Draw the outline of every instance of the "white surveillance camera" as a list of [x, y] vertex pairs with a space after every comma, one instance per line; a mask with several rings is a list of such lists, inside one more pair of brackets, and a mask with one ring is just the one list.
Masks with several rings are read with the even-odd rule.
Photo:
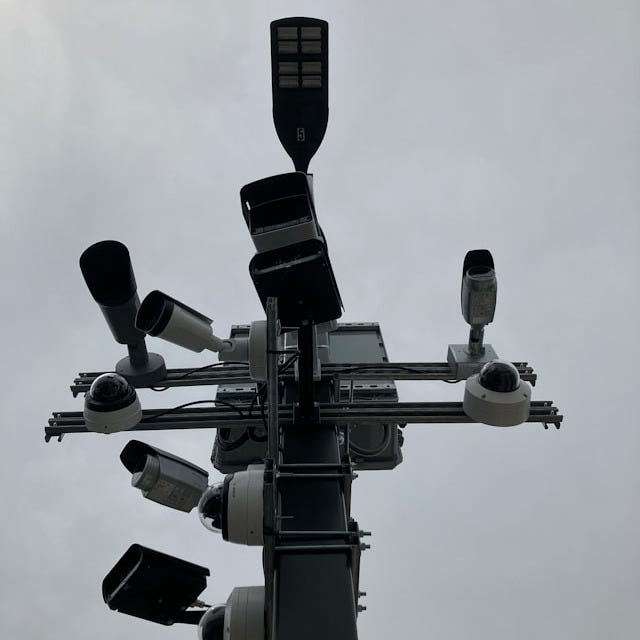
[[489, 250], [472, 250], [466, 254], [463, 266], [461, 289], [461, 301], [462, 313], [465, 320], [471, 327], [468, 344], [469, 352], [472, 356], [479, 356], [484, 353], [483, 342], [484, 327], [493, 321], [496, 306], [497, 292], [497, 283], [493, 258]]
[[140, 422], [142, 415], [141, 405], [134, 387], [122, 376], [116, 373], [105, 373], [95, 379], [85, 397], [83, 414], [86, 426], [89, 431], [109, 434], [130, 429]]
[[265, 636], [264, 604], [264, 586], [252, 586], [234, 588], [225, 605], [217, 605], [209, 609], [201, 618], [198, 625], [198, 640], [264, 640]]
[[198, 506], [199, 517], [204, 526], [211, 531], [222, 534], [223, 539], [234, 543], [260, 547], [263, 543], [263, 489], [264, 465], [249, 465], [245, 471], [240, 471], [226, 476], [223, 482], [212, 485], [203, 493]]
[[526, 382], [521, 380], [517, 369], [512, 363], [498, 359], [485, 364], [478, 374], [473, 375], [466, 380], [463, 406], [464, 412], [475, 421], [494, 426], [514, 426], [525, 422], [529, 415], [531, 395], [531, 386]]
[[140, 489], [144, 497], [174, 509], [186, 512], [191, 511], [198, 503], [208, 484], [208, 473], [203, 469], [179, 457], [137, 440], [133, 440], [128, 443], [121, 453], [120, 458], [124, 465], [132, 474], [131, 486]]
[[195, 352], [200, 352], [206, 349], [217, 352], [231, 346], [228, 341], [224, 341], [213, 334], [211, 326], [212, 320], [181, 302], [157, 290], [148, 294], [142, 303], [136, 317], [136, 327], [142, 331], [152, 336], [156, 336]]

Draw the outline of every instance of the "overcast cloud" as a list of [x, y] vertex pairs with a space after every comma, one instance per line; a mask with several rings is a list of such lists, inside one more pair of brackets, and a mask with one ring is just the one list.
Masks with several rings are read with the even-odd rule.
[[[238, 191], [247, 182], [293, 169], [272, 128], [268, 24], [273, 19], [294, 15], [321, 17], [330, 22], [330, 118], [326, 138], [312, 163], [317, 207], [346, 309], [343, 321], [380, 321], [391, 360], [444, 361], [448, 343], [466, 341], [467, 329], [459, 312], [459, 278], [464, 253], [471, 248], [491, 248], [499, 278], [498, 309], [485, 337], [505, 359], [529, 361], [540, 375], [534, 398], [554, 400], [566, 418], [560, 432], [531, 424], [507, 431], [478, 425], [412, 425], [405, 431], [404, 463], [392, 472], [363, 472], [353, 487], [352, 513], [373, 536], [362, 561], [361, 588], [369, 594], [358, 625], [362, 640], [426, 637], [444, 640], [633, 639], [640, 631], [640, 557], [638, 385], [640, 97], [640, 11], [637, 1], [552, 1], [290, 2], [6, 0], [0, 3], [0, 217], [0, 329], [4, 337], [2, 377], [2, 493], [0, 637], [26, 639], [196, 638], [194, 627], [163, 627], [108, 611], [99, 593], [103, 576], [133, 541], [212, 568], [206, 601], [224, 602], [233, 587], [262, 581], [260, 551], [231, 545], [207, 533], [195, 516], [170, 511], [139, 497], [117, 457], [131, 436], [72, 436], [44, 445], [43, 428], [52, 410], [80, 410], [82, 402], [67, 390], [77, 371], [111, 370], [124, 351], [113, 341], [79, 274], [78, 255], [93, 242], [114, 237], [129, 245], [141, 296], [158, 287], [211, 316], [218, 334], [263, 316], [246, 268], [254, 250], [241, 216]], [[213, 431], [147, 434], [142, 438], [208, 468]], [[462, 385], [400, 384], [401, 400], [462, 400]], [[145, 407], [164, 407], [207, 396], [206, 388], [142, 394]], [[150, 340], [171, 367], [203, 366], [212, 359]]]

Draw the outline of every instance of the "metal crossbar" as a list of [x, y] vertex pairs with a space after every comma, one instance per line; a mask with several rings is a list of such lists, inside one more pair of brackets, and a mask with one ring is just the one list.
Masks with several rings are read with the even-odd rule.
[[[400, 362], [398, 363], [327, 363], [322, 365], [321, 374], [322, 380], [415, 380], [456, 382], [460, 380], [454, 374], [447, 362]], [[247, 365], [226, 365], [215, 368], [190, 369], [186, 368], [168, 369], [166, 378], [154, 384], [154, 387], [171, 387], [246, 384], [252, 383]], [[78, 374], [70, 388], [74, 396], [88, 391], [95, 378], [106, 372], [86, 372]], [[521, 379], [535, 385], [538, 376], [527, 362], [513, 362], [514, 366], [518, 369]], [[285, 381], [293, 379], [293, 372], [286, 372], [280, 378]]]
[[[364, 424], [373, 423], [406, 424], [445, 424], [474, 422], [464, 413], [461, 402], [421, 402], [401, 403], [379, 402], [356, 402], [351, 404], [321, 403], [319, 421], [321, 425]], [[177, 410], [154, 419], [155, 415], [171, 410], [143, 410], [143, 420], [130, 431], [211, 428], [247, 428], [264, 426], [260, 416], [243, 417], [228, 407], [200, 408], [192, 407]], [[82, 412], [55, 412], [44, 431], [47, 439], [69, 433], [80, 433], [87, 432]], [[554, 424], [558, 429], [563, 418], [551, 401], [532, 401], [528, 423]], [[281, 404], [278, 409], [280, 426], [293, 425], [294, 415], [293, 407]]]

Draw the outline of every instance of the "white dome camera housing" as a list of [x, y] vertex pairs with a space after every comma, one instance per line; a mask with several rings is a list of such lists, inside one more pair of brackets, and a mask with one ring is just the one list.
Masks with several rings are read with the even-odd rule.
[[529, 416], [531, 393], [531, 388], [529, 384], [521, 380], [517, 369], [512, 363], [498, 359], [485, 364], [479, 373], [468, 378], [466, 382], [463, 405], [464, 412], [475, 421], [494, 426], [514, 426], [525, 422]]
[[250, 465], [247, 470], [234, 473], [226, 476], [224, 482], [212, 485], [203, 494], [198, 505], [199, 517], [204, 526], [211, 531], [222, 534], [224, 540], [250, 546], [261, 546], [263, 542], [263, 487], [264, 465]]
[[134, 387], [122, 376], [116, 373], [105, 373], [95, 379], [85, 397], [83, 413], [87, 429], [90, 431], [109, 434], [130, 429], [139, 423], [142, 417], [141, 405]]
[[209, 609], [201, 618], [198, 625], [198, 640], [264, 640], [265, 636], [264, 603], [264, 586], [252, 586], [234, 588], [225, 605], [217, 605]]
[[225, 616], [225, 633], [224, 640], [264, 640], [265, 636], [264, 604], [264, 586], [253, 586], [249, 587], [235, 587], [227, 601]]

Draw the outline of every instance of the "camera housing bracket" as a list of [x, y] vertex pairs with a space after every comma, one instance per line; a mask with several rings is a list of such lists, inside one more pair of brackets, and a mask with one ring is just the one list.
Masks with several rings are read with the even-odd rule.
[[486, 363], [498, 359], [498, 355], [490, 344], [484, 344], [482, 353], [478, 355], [471, 354], [468, 344], [452, 344], [448, 345], [447, 361], [456, 380], [464, 380], [479, 372]]

